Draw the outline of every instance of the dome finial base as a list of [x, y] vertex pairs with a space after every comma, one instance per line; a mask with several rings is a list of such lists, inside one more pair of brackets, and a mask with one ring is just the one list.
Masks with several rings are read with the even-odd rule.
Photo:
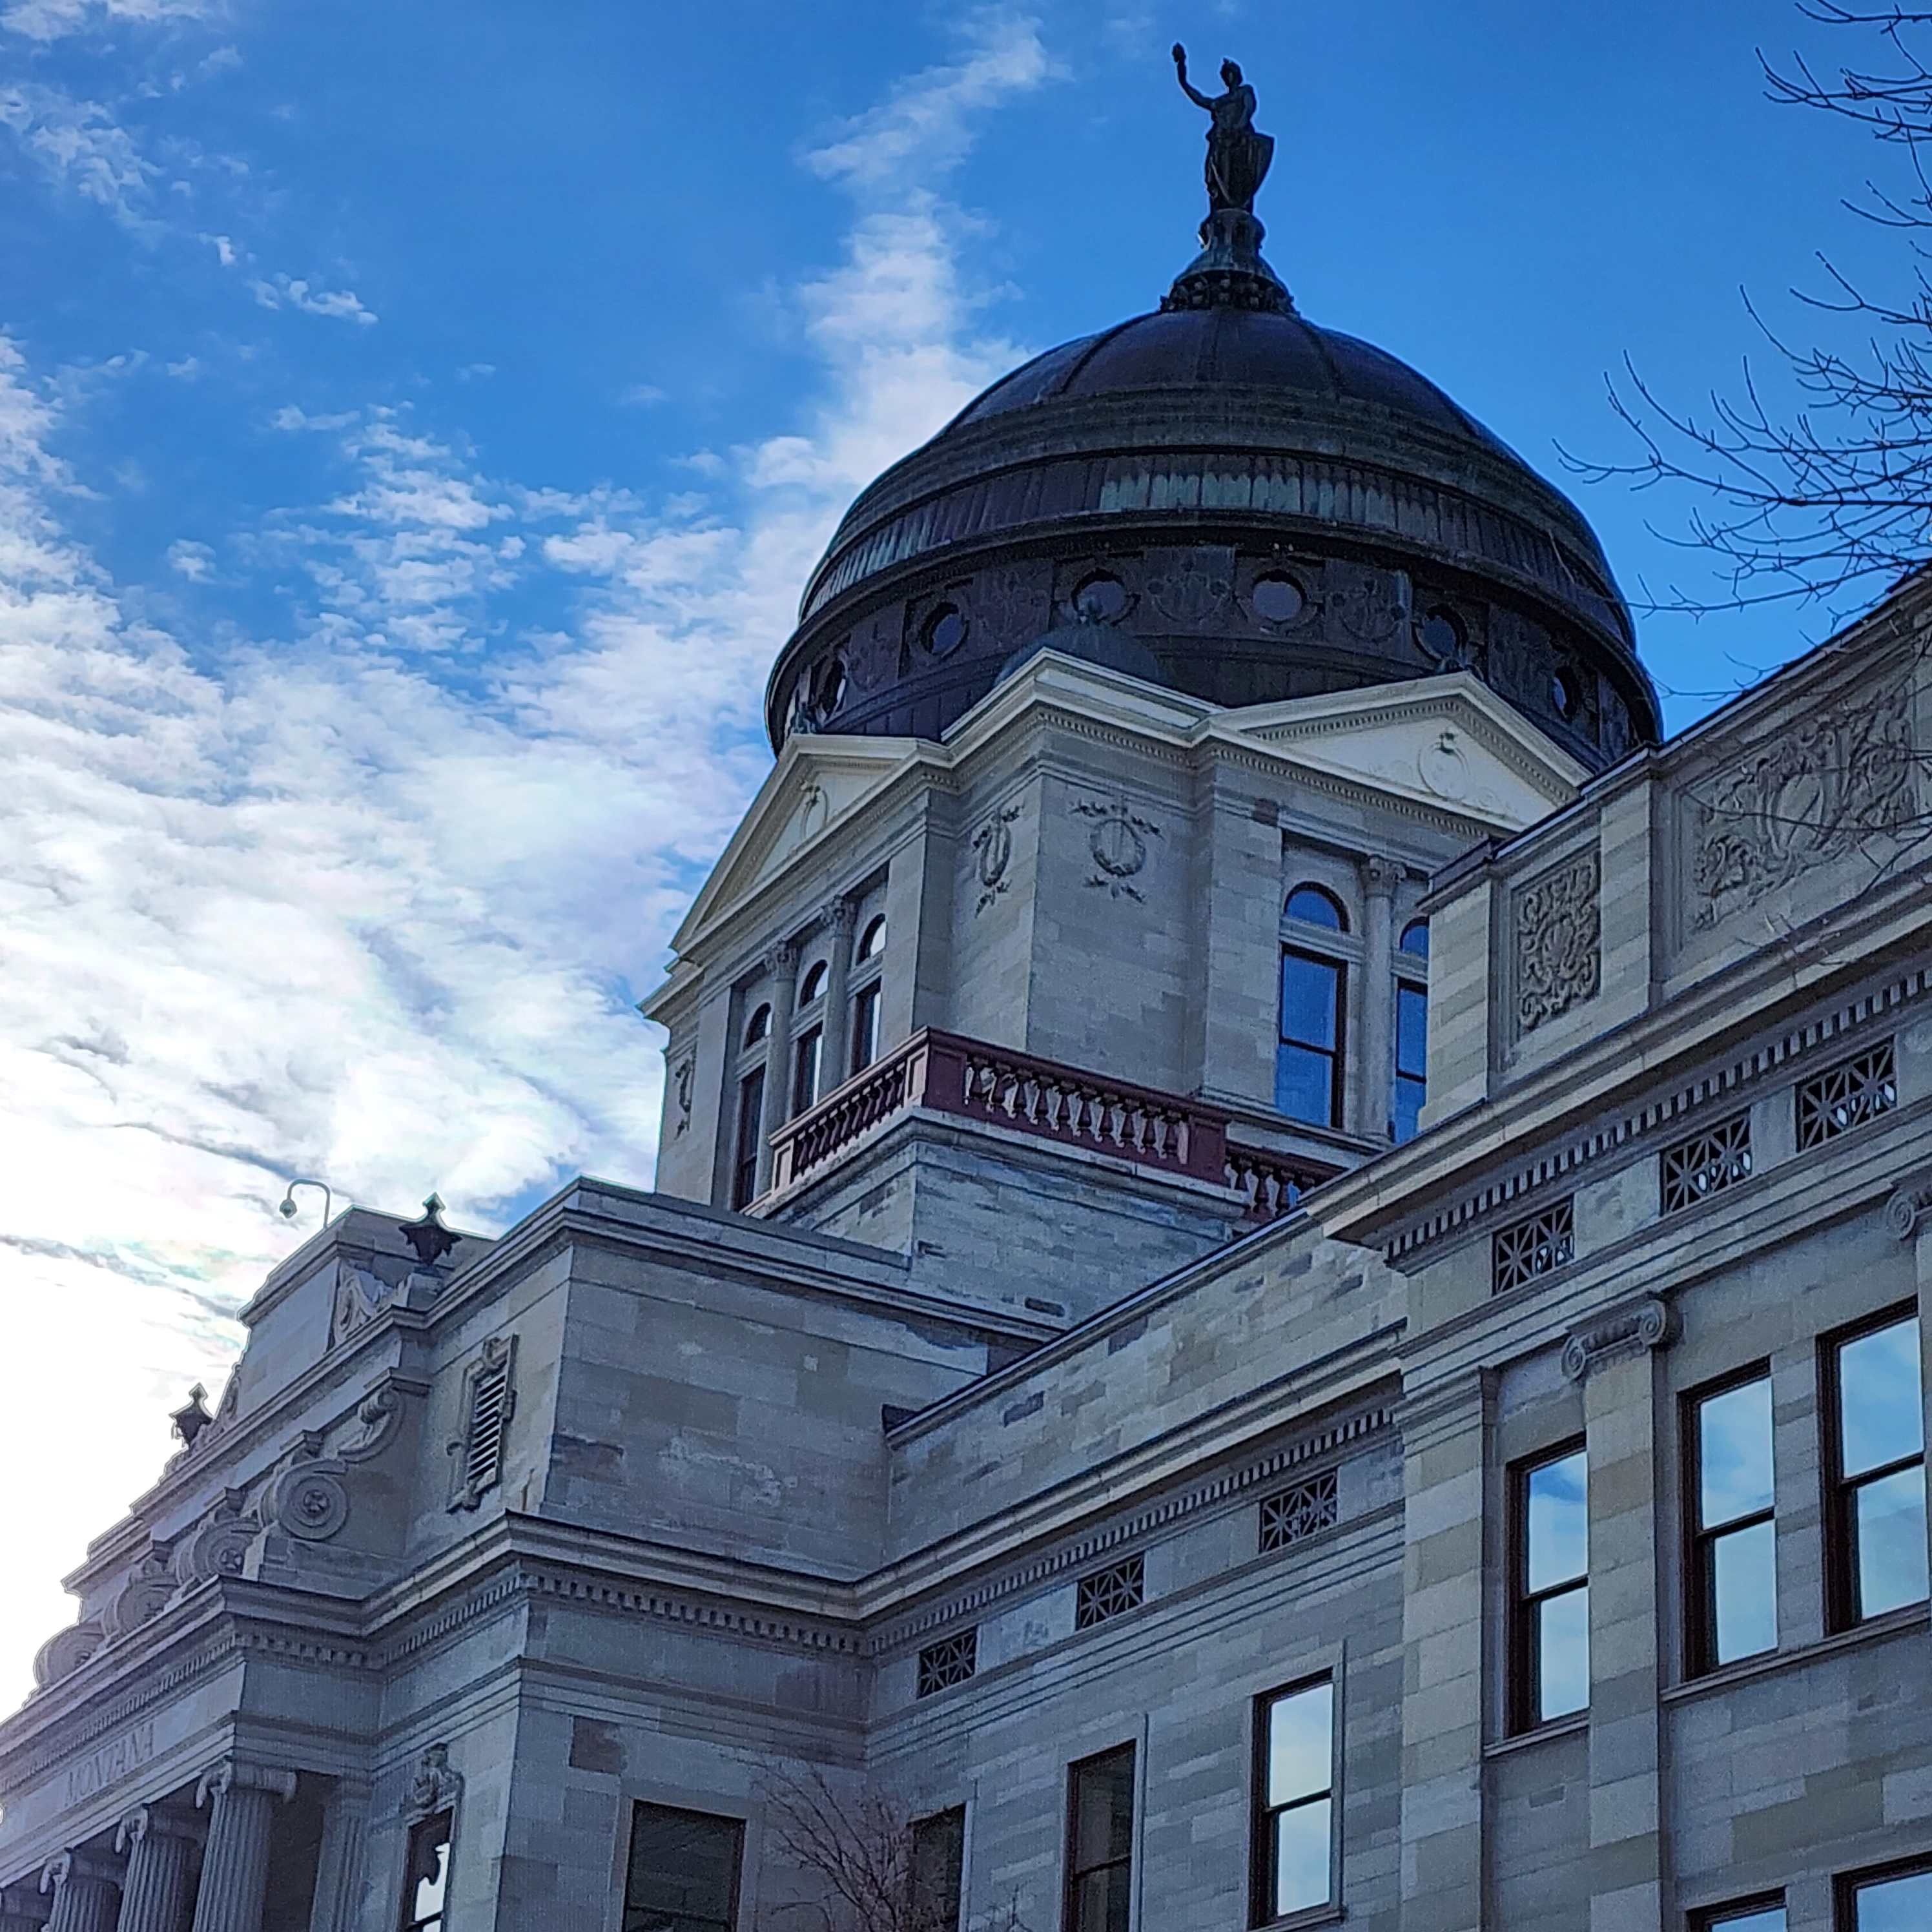
[[1293, 313], [1293, 298], [1260, 253], [1265, 228], [1251, 212], [1238, 208], [1214, 208], [1201, 225], [1202, 251], [1176, 280], [1160, 305], [1164, 311], [1225, 308], [1276, 313]]

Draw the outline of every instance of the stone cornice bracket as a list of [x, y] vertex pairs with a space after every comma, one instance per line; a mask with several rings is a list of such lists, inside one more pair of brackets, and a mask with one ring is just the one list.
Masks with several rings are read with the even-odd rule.
[[424, 1751], [400, 1805], [400, 1814], [407, 1820], [417, 1820], [445, 1810], [454, 1811], [460, 1797], [464, 1780], [449, 1765], [448, 1745], [438, 1743]]
[[200, 1842], [200, 1834], [191, 1821], [146, 1804], [131, 1808], [117, 1823], [114, 1840], [115, 1852], [124, 1854], [151, 1834], [178, 1838], [192, 1844]]
[[1911, 1240], [1919, 1231], [1920, 1225], [1928, 1212], [1932, 1210], [1932, 1174], [1904, 1184], [1892, 1194], [1884, 1210], [1886, 1226], [1900, 1241]]
[[1561, 1358], [1562, 1371], [1567, 1381], [1581, 1384], [1595, 1367], [1623, 1356], [1669, 1346], [1676, 1339], [1680, 1326], [1676, 1310], [1658, 1298], [1651, 1295], [1611, 1312], [1571, 1332], [1564, 1345]]
[[297, 1789], [297, 1774], [284, 1768], [262, 1766], [230, 1756], [203, 1772], [196, 1786], [195, 1803], [197, 1809], [234, 1789], [264, 1790], [285, 1802], [292, 1798]]

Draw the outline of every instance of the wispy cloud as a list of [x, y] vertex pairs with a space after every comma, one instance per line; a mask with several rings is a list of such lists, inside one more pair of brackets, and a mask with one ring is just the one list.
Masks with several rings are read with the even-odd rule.
[[620, 392], [618, 399], [621, 405], [635, 407], [651, 407], [668, 400], [668, 392], [656, 385], [641, 382], [630, 386]]
[[152, 184], [160, 171], [142, 155], [133, 136], [103, 104], [76, 98], [55, 87], [34, 82], [0, 86], [0, 127], [11, 134], [26, 158], [56, 187], [100, 206], [130, 230], [148, 226]]
[[326, 291], [314, 287], [309, 281], [278, 273], [271, 280], [256, 279], [249, 286], [260, 305], [273, 310], [286, 306], [311, 315], [351, 321], [360, 326], [374, 326], [379, 319], [352, 290]]
[[15, 0], [0, 10], [0, 28], [38, 41], [48, 42], [118, 23], [149, 26], [219, 18], [227, 10], [223, 0]]
[[[558, 492], [491, 473], [461, 442], [400, 408], [279, 409], [269, 418], [340, 476], [304, 506], [172, 542], [170, 596], [115, 583], [66, 520], [91, 475], [60, 460], [92, 392], [54, 386], [0, 336], [0, 754], [14, 780], [0, 796], [0, 1084], [34, 1132], [0, 1169], [15, 1345], [46, 1367], [0, 1407], [0, 1467], [22, 1467], [46, 1440], [74, 1441], [66, 1362], [84, 1345], [93, 1422], [86, 1444], [12, 1512], [12, 1546], [44, 1552], [0, 1607], [0, 1678], [65, 1615], [51, 1578], [160, 1465], [168, 1409], [194, 1376], [215, 1382], [237, 1340], [231, 1311], [294, 1238], [272, 1212], [286, 1175], [320, 1173], [344, 1198], [405, 1208], [437, 1186], [465, 1225], [489, 1226], [532, 1191], [586, 1167], [643, 1180], [654, 1147], [661, 1064], [631, 1002], [654, 982], [664, 941], [768, 763], [758, 718], [764, 676], [803, 580], [854, 488], [938, 425], [1016, 352], [986, 330], [958, 260], [972, 224], [920, 189], [963, 153], [972, 118], [1045, 76], [1033, 23], [1006, 15], [976, 22], [964, 51], [838, 138], [853, 156], [871, 127], [905, 156], [911, 214], [878, 208], [870, 164], [821, 168], [856, 197], [841, 259], [788, 293], [821, 366], [794, 432], [690, 463], [704, 489], [654, 504], [618, 488]], [[296, 599], [291, 626], [212, 642], [164, 628], [155, 614], [249, 573]], [[908, 144], [904, 126], [946, 130]]]

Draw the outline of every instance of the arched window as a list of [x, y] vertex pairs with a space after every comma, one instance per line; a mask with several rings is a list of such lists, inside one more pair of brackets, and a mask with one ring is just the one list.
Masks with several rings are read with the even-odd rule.
[[874, 917], [866, 926], [861, 938], [856, 956], [860, 962], [868, 961], [882, 952], [885, 944], [886, 929], [886, 917], [882, 914]]
[[1342, 933], [1348, 931], [1347, 916], [1340, 901], [1328, 890], [1310, 882], [1298, 885], [1288, 895], [1284, 912], [1287, 917]]
[[823, 961], [814, 963], [809, 969], [800, 985], [798, 996], [798, 1004], [801, 1007], [810, 1005], [822, 997], [825, 989], [827, 976], [827, 966]]
[[1403, 928], [1399, 940], [1399, 950], [1405, 954], [1426, 960], [1430, 954], [1429, 923], [1426, 919], [1418, 919], [1412, 921]]
[[772, 1015], [769, 1004], [760, 1004], [752, 1015], [745, 1029], [743, 1044], [748, 1048], [765, 1040], [770, 1034]]

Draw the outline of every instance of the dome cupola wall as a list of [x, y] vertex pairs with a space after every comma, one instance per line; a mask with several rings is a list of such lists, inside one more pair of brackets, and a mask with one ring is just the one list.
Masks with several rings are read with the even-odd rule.
[[1219, 706], [1241, 706], [1468, 669], [1593, 770], [1658, 737], [1658, 701], [1635, 651], [1630, 617], [1594, 534], [1576, 506], [1414, 369], [1372, 345], [1306, 322], [1261, 256], [1262, 224], [1243, 208], [1210, 207], [1198, 256], [1158, 310], [1046, 352], [995, 383], [930, 441], [883, 474], [852, 505], [804, 591], [799, 626], [774, 666], [766, 698], [774, 748], [794, 730], [937, 737], [993, 687], [1011, 658], [1056, 629], [1115, 626], [1122, 648], [1081, 655], [1143, 667], [1138, 674]]

